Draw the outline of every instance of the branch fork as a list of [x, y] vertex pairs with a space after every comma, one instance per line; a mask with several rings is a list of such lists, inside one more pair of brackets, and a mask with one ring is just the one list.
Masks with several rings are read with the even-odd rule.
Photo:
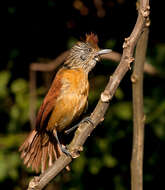
[[83, 150], [83, 146], [76, 146], [78, 147], [74, 147], [74, 149], [71, 149], [70, 147], [69, 152], [70, 153], [73, 159], [78, 158], [80, 156], [80, 152], [84, 151]]

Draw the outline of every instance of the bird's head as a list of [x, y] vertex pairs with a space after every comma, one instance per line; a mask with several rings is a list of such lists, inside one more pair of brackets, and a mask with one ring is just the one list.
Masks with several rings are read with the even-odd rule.
[[65, 65], [71, 68], [82, 68], [87, 73], [89, 73], [100, 59], [100, 55], [109, 53], [113, 50], [107, 49], [100, 50], [100, 49], [98, 46], [98, 36], [92, 33], [86, 35], [86, 40], [84, 41], [80, 41], [78, 42], [71, 48], [70, 53], [66, 60], [64, 64]]

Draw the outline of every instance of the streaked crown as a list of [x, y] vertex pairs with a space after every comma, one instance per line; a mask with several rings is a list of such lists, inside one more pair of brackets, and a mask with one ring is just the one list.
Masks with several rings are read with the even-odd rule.
[[[98, 46], [98, 39], [97, 35], [96, 35], [92, 33], [91, 34], [87, 34], [86, 37], [85, 41], [80, 41], [78, 42], [71, 48], [70, 53], [65, 62], [64, 65], [66, 65], [71, 68], [82, 68], [87, 74], [94, 67], [97, 61], [99, 61], [99, 57], [101, 53], [98, 53], [102, 51], [104, 50], [100, 50]], [[108, 52], [109, 54], [109, 51]]]

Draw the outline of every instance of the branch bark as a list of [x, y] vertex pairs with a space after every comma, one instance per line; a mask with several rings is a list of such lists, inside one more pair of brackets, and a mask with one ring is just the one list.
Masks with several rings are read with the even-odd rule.
[[[48, 72], [54, 71], [59, 65], [63, 63], [65, 59], [68, 55], [69, 54], [69, 50], [68, 50], [66, 51], [65, 51], [58, 56], [58, 57], [46, 64], [47, 63], [42, 63], [38, 62], [36, 63], [32, 63], [30, 66], [30, 71], [34, 71], [35, 73], [35, 71]], [[121, 54], [117, 52], [114, 51], [109, 54], [105, 54], [101, 56], [102, 59], [109, 60], [113, 61], [118, 63], [121, 59]], [[146, 62], [145, 63], [144, 68], [144, 72], [149, 73], [147, 74], [153, 75], [160, 74], [158, 70], [153, 66], [150, 64]]]
[[138, 41], [136, 49], [134, 70], [132, 75], [131, 78], [133, 90], [133, 146], [132, 150], [131, 171], [131, 184], [132, 190], [142, 190], [143, 188], [143, 162], [144, 142], [144, 126], [145, 118], [143, 106], [143, 83], [144, 65], [146, 54], [146, 53], [148, 38], [149, 29], [145, 28]]
[[[78, 157], [80, 152], [84, 148], [82, 148], [86, 140], [91, 133], [98, 124], [103, 121], [104, 117], [105, 114], [109, 106], [110, 101], [114, 95], [116, 90], [127, 71], [130, 69], [130, 63], [134, 61], [133, 55], [135, 46], [148, 20], [149, 12], [149, 5], [147, 0], [143, 0], [144, 5], [142, 10], [141, 8], [138, 15], [137, 21], [133, 30], [129, 38], [126, 38], [124, 43], [123, 46], [123, 53], [120, 62], [112, 76], [111, 76], [109, 81], [105, 89], [102, 93], [99, 101], [96, 107], [90, 116], [92, 121], [94, 125], [92, 125], [89, 123], [82, 123], [78, 128], [75, 133], [74, 137], [72, 141], [69, 145], [68, 148], [74, 158]], [[42, 174], [39, 176], [35, 177], [30, 181], [29, 185], [28, 190], [43, 189], [56, 175], [72, 161], [71, 157], [64, 154], [62, 154], [55, 162], [55, 163]]]
[[35, 71], [41, 71], [45, 72], [54, 71], [63, 61], [64, 63], [65, 58], [68, 56], [69, 52], [69, 50], [66, 51], [62, 53], [55, 59], [47, 64], [43, 63], [32, 63], [30, 66], [30, 70]]

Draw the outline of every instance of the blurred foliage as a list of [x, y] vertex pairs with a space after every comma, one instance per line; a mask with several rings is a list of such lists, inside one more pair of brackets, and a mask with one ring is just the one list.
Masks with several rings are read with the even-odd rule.
[[[66, 49], [69, 49], [79, 38], [84, 36], [86, 32], [94, 31], [98, 34], [100, 47], [111, 48], [119, 52], [122, 52], [122, 44], [125, 37], [128, 37], [135, 23], [137, 15], [135, 9], [136, 1], [116, 0], [103, 0], [103, 6], [95, 4], [100, 1], [70, 0], [72, 1], [56, 0], [49, 0], [41, 2], [33, 1], [13, 1], [8, 1], [9, 27], [10, 35], [8, 35], [8, 62], [5, 63], [2, 56], [0, 76], [0, 166], [0, 188], [12, 189], [17, 190], [25, 189], [29, 180], [34, 174], [31, 170], [26, 168], [19, 156], [18, 148], [25, 138], [26, 134], [30, 131], [29, 114], [29, 64], [38, 60], [49, 59], [54, 58]], [[71, 172], [63, 172], [45, 189], [83, 190], [93, 189], [100, 190], [106, 189], [123, 190], [130, 189], [130, 166], [132, 143], [132, 116], [131, 87], [130, 76], [132, 71], [129, 71], [117, 90], [108, 110], [104, 121], [98, 126], [85, 143], [84, 150], [79, 158], [74, 160], [71, 164]], [[144, 79], [144, 107], [146, 116], [145, 137], [144, 170], [144, 189], [153, 189], [158, 188], [163, 185], [164, 173], [164, 168], [165, 124], [165, 92], [164, 88], [165, 78], [165, 50], [164, 29], [158, 30], [157, 22], [158, 18], [162, 18], [163, 11], [159, 11], [155, 14], [157, 7], [153, 0], [150, 6], [155, 8], [151, 12], [151, 30], [147, 58], [147, 62], [155, 67], [161, 73], [154, 76], [145, 74]], [[108, 61], [103, 61], [98, 64], [90, 76], [90, 88], [88, 114], [93, 110], [106, 84], [117, 65], [116, 63]], [[47, 86], [44, 86], [44, 75], [37, 74], [37, 108], [38, 108], [46, 92]], [[157, 4], [160, 10], [161, 5]]]
[[19, 173], [17, 169], [21, 163], [19, 157], [18, 153], [16, 152], [17, 153], [11, 152], [13, 153], [8, 154], [2, 151], [1, 153], [0, 151], [0, 169], [1, 167], [0, 174], [0, 181], [2, 181], [6, 178], [10, 178], [15, 181], [19, 179]]

